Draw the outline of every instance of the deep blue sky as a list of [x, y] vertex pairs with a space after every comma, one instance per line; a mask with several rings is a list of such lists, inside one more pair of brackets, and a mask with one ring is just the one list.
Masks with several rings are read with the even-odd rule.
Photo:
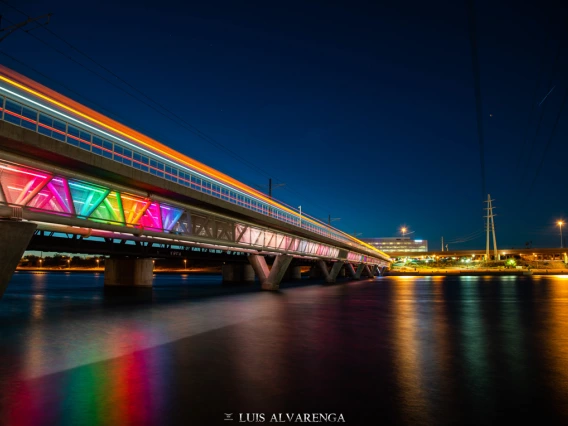
[[[429, 239], [431, 248], [439, 248], [441, 235], [450, 241], [484, 228], [479, 152], [466, 1], [368, 2], [238, 2], [234, 1], [90, 2], [9, 0], [12, 4], [33, 16], [53, 12], [49, 28], [106, 67], [207, 134], [287, 185], [274, 190], [275, 197], [318, 218], [341, 217], [334, 225], [362, 237], [396, 236], [401, 225], [407, 225], [415, 238]], [[565, 167], [568, 130], [568, 106], [564, 111], [533, 188], [529, 191], [567, 87], [567, 12], [545, 3], [476, 1], [487, 189], [495, 200], [498, 245], [503, 248], [520, 247], [530, 240], [534, 246], [559, 246], [559, 233], [554, 221], [568, 217], [568, 202]], [[1, 42], [0, 49], [54, 80], [49, 79], [0, 54], [0, 62], [104, 113], [112, 112], [114, 117], [186, 154], [239, 179], [253, 187], [266, 186], [268, 178], [163, 117], [20, 30]], [[39, 27], [31, 33], [100, 73], [109, 75]], [[527, 123], [538, 76], [537, 104], [545, 96], [559, 41], [563, 41], [552, 85], [556, 87]], [[531, 146], [538, 118], [545, 106], [541, 128], [530, 157], [528, 146], [522, 149], [525, 136]], [[0, 12], [13, 23], [26, 18], [0, 2]], [[451, 247], [455, 248], [484, 247], [484, 237]], [[81, 94], [82, 98], [62, 87], [60, 83]], [[544, 60], [544, 73], [538, 73]]]

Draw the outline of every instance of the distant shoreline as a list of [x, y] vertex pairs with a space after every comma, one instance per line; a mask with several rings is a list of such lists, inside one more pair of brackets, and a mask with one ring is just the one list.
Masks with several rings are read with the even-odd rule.
[[[391, 270], [386, 273], [387, 276], [491, 276], [519, 276], [542, 275], [568, 275], [568, 269], [532, 269], [530, 275], [526, 269], [521, 270], [509, 269], [504, 269], [500, 270], [494, 269], [473, 270], [459, 269], [449, 269], [405, 271]], [[221, 267], [208, 267], [210, 268], [164, 269], [158, 269], [154, 270], [154, 274], [168, 274], [217, 275], [221, 275]], [[63, 272], [72, 273], [104, 273], [104, 268], [24, 268], [20, 267], [15, 270], [19, 272], [26, 272], [59, 273]]]
[[530, 272], [525, 269], [521, 270], [511, 269], [505, 269], [501, 270], [493, 269], [471, 270], [455, 270], [447, 268], [449, 269], [429, 270], [403, 271], [388, 271], [386, 275], [391, 276], [485, 276], [520, 276], [543, 275], [568, 275], [568, 269], [532, 269]]
[[[81, 273], [104, 273], [104, 267], [94, 268], [39, 268], [35, 267], [33, 268], [19, 267], [15, 269], [18, 272], [41, 272], [48, 273], [55, 272], [62, 273], [60, 272]], [[193, 274], [197, 275], [204, 274], [221, 274], [221, 267], [212, 267], [210, 268], [191, 268], [183, 269], [185, 268], [175, 269], [156, 269], [152, 272], [156, 274]]]

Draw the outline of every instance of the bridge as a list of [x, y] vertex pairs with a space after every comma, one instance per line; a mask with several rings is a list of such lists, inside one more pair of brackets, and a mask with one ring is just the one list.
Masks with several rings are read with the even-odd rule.
[[224, 281], [253, 280], [256, 274], [264, 290], [277, 290], [285, 274], [299, 275], [298, 261], [312, 262], [327, 282], [334, 282], [340, 273], [346, 273], [357, 279], [364, 275], [371, 277], [382, 273], [392, 263], [389, 256], [356, 238], [286, 205], [139, 132], [130, 128], [9, 69], [0, 67], [0, 298], [3, 293], [19, 260], [26, 249], [65, 247], [76, 253], [109, 253], [117, 254], [105, 262], [105, 285], [152, 286], [152, 257], [164, 257], [204, 251], [234, 255], [235, 261], [223, 266]]

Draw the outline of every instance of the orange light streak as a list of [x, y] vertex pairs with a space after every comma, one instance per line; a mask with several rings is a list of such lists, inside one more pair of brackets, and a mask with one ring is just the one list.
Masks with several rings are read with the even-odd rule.
[[[268, 204], [283, 210], [296, 217], [301, 217], [297, 212], [269, 198], [262, 193], [225, 174], [174, 150], [163, 144], [141, 133], [103, 115], [22, 75], [0, 64], [0, 80], [5, 82], [23, 91], [84, 119], [101, 127], [137, 143], [143, 147], [163, 156], [178, 164], [183, 165], [244, 192]], [[384, 254], [372, 246], [352, 236], [334, 228], [327, 227], [341, 234], [354, 242], [380, 254]], [[320, 227], [326, 226], [302, 214], [302, 220], [309, 222]]]

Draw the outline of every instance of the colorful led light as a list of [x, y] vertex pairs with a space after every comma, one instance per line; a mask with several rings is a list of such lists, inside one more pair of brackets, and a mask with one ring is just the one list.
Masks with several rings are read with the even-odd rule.
[[[40, 84], [5, 67], [0, 66], [0, 80], [24, 92], [49, 103], [64, 111], [81, 118], [109, 131], [115, 135], [119, 135], [138, 145], [134, 145], [128, 141], [120, 140], [123, 142], [148, 152], [147, 150], [160, 156], [165, 160], [176, 165], [181, 165], [216, 180], [220, 183], [241, 191], [253, 197], [299, 218], [300, 216], [297, 212], [269, 198], [262, 193], [220, 172], [178, 152], [150, 138], [68, 98]], [[318, 227], [312, 231], [324, 234], [329, 233], [319, 228], [328, 229], [341, 236], [379, 254], [384, 254], [373, 246], [368, 244], [334, 228], [328, 227], [304, 214], [301, 216], [303, 224], [310, 223]], [[34, 103], [45, 109], [51, 109], [46, 106], [30, 100], [17, 93], [1, 88], [5, 91]], [[93, 127], [84, 123], [80, 123], [88, 127]]]
[[162, 223], [162, 218], [159, 204], [154, 202], [147, 208], [145, 212], [140, 219], [139, 224], [145, 228], [156, 230], [163, 230]]
[[85, 218], [89, 217], [93, 212], [106, 197], [110, 191], [109, 189], [81, 181], [69, 181], [69, 186], [73, 201], [76, 213], [79, 216]]
[[30, 169], [14, 166], [0, 165], [1, 184], [3, 192], [8, 203], [20, 205], [24, 205], [37, 195], [51, 177], [49, 174], [42, 174]]
[[124, 214], [123, 210], [120, 196], [121, 195], [114, 191], [109, 193], [105, 199], [98, 206], [91, 214], [89, 218], [96, 221], [99, 220], [103, 222], [112, 223], [119, 223], [124, 224]]
[[164, 230], [170, 231], [176, 223], [180, 218], [183, 212], [183, 209], [176, 208], [171, 206], [167, 206], [162, 204], [161, 206], [162, 218], [162, 225]]
[[128, 194], [121, 194], [121, 198], [125, 219], [126, 224], [134, 225], [138, 223], [140, 219], [152, 202], [150, 200]]

